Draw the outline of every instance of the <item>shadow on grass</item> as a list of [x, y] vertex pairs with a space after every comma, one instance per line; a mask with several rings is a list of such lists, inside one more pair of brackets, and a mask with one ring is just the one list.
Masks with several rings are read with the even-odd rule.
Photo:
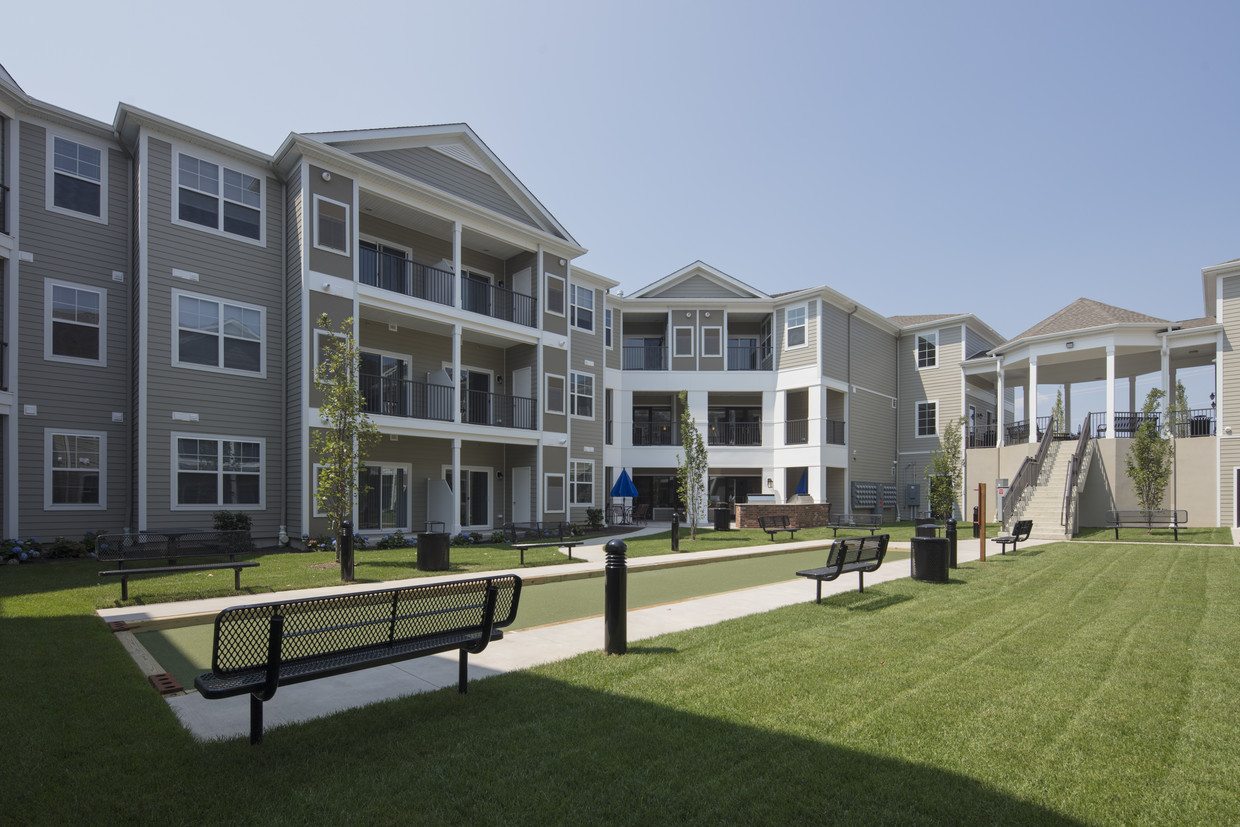
[[850, 611], [857, 611], [874, 612], [913, 600], [913, 596], [909, 594], [886, 594], [879, 588], [872, 587], [867, 592], [850, 591], [823, 598], [821, 605], [825, 608], [844, 609]]

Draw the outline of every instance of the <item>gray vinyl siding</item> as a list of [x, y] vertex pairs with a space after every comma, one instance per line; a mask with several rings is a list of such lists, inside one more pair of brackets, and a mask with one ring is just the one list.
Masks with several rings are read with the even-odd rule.
[[964, 353], [964, 358], [967, 359], [982, 351], [988, 351], [1000, 344], [996, 342], [992, 342], [989, 337], [984, 336], [979, 332], [971, 328], [966, 327], [966, 333]]
[[887, 397], [864, 391], [853, 393], [850, 403], [850, 418], [848, 423], [849, 451], [856, 451], [855, 458], [850, 467], [852, 481], [886, 482], [891, 480], [891, 463], [896, 457], [892, 442], [896, 421], [896, 411]]
[[[262, 246], [172, 223], [172, 147], [154, 136], [148, 141], [147, 180], [150, 202], [145, 207], [149, 227], [148, 285], [147, 430], [148, 529], [211, 524], [210, 511], [172, 510], [176, 486], [171, 469], [172, 432], [264, 440], [264, 509], [251, 511], [256, 539], [268, 539], [277, 535], [281, 517], [280, 476], [284, 468], [281, 424], [284, 413], [284, 350], [282, 302], [285, 279], [282, 270], [283, 189], [279, 181], [268, 175], [264, 183], [264, 215], [266, 244]], [[265, 308], [264, 353], [265, 376], [241, 375], [171, 366], [174, 330], [173, 289]], [[197, 282], [171, 277], [173, 267], [200, 274]], [[197, 413], [198, 422], [171, 421], [172, 411]]]
[[[568, 362], [567, 351], [557, 348], [543, 347], [543, 376], [539, 378], [538, 385], [540, 399], [545, 400], [539, 404], [539, 420], [542, 430], [561, 434], [567, 432], [568, 412], [570, 410]], [[546, 409], [546, 374], [564, 377], [564, 414], [548, 413]]]
[[287, 317], [284, 333], [286, 351], [285, 380], [287, 395], [285, 414], [287, 420], [285, 446], [285, 501], [280, 504], [290, 537], [299, 537], [309, 529], [301, 523], [302, 510], [299, 505], [308, 492], [303, 491], [301, 471], [308, 458], [308, 446], [304, 445], [302, 431], [304, 415], [303, 378], [313, 381], [307, 357], [313, 357], [313, 343], [309, 355], [303, 351], [304, 332], [314, 328], [314, 319], [306, 315], [303, 303], [303, 281], [301, 271], [301, 252], [304, 239], [304, 195], [301, 189], [300, 175], [296, 171], [285, 183], [285, 206], [287, 218], [285, 232], [286, 286]]
[[[817, 363], [817, 334], [818, 330], [817, 299], [781, 307], [776, 314], [776, 336], [775, 349], [778, 354], [778, 366], [781, 370], [812, 366]], [[786, 349], [786, 324], [788, 307], [806, 306], [806, 345], [791, 349]]]
[[682, 298], [719, 298], [732, 299], [753, 297], [741, 294], [727, 286], [701, 275], [697, 275], [676, 282], [660, 292], [643, 295], [643, 298], [661, 299]]
[[[9, 273], [18, 272], [18, 313], [23, 322], [8, 342], [14, 350], [20, 390], [14, 404], [19, 425], [17, 442], [19, 531], [49, 541], [59, 534], [73, 540], [92, 529], [121, 530], [125, 525], [130, 492], [126, 473], [128, 463], [129, 292], [131, 288], [128, 191], [129, 166], [126, 154], [105, 140], [90, 139], [107, 153], [107, 224], [46, 210], [46, 130], [40, 124], [22, 122], [18, 148], [22, 251], [33, 255], [33, 261], [9, 262]], [[65, 432], [86, 431], [106, 433], [106, 509], [44, 510], [46, 465], [45, 430], [49, 428]], [[72, 364], [44, 359], [46, 318], [45, 283], [48, 278], [106, 292], [106, 339], [103, 344], [106, 366]], [[36, 405], [37, 415], [20, 413], [25, 405]], [[125, 421], [114, 424], [111, 413], [121, 412]], [[113, 281], [113, 270], [122, 274], [123, 281]]]
[[[823, 301], [821, 314], [822, 324], [821, 344], [822, 352], [823, 376], [845, 382], [848, 370], [848, 340], [849, 316], [847, 311]], [[854, 315], [852, 325], [858, 323]]]
[[[896, 336], [854, 316], [852, 326], [851, 381], [853, 385], [894, 397], [897, 393], [896, 370], [896, 358], [897, 340]], [[848, 377], [847, 364], [843, 376]]]
[[[353, 280], [353, 266], [352, 253], [357, 247], [352, 228], [354, 212], [353, 180], [337, 173], [331, 173], [331, 181], [323, 181], [324, 169], [309, 165], [309, 189], [306, 195], [304, 219], [305, 237], [310, 269], [316, 272], [348, 280]], [[321, 196], [346, 205], [348, 209], [347, 242], [348, 256], [315, 247], [315, 223], [317, 216], [314, 208], [315, 196]]]
[[503, 188], [488, 174], [428, 147], [363, 153], [359, 156], [404, 176], [427, 184], [532, 227], [541, 228]]
[[961, 402], [962, 373], [959, 366], [961, 349], [961, 325], [951, 325], [937, 330], [937, 365], [931, 368], [917, 369], [917, 335], [932, 332], [928, 330], [905, 333], [900, 340], [900, 444], [903, 451], [931, 451], [938, 447], [938, 438], [916, 437], [917, 402], [936, 400], [939, 434], [949, 420], [962, 417]]

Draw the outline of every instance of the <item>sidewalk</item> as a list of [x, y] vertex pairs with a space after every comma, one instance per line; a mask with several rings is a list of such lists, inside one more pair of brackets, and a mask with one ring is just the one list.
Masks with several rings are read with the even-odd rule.
[[[456, 685], [459, 655], [452, 653], [421, 658], [280, 688], [275, 697], [265, 704], [266, 727], [308, 720], [386, 700]], [[794, 577], [788, 581], [627, 612], [628, 645], [666, 633], [687, 630], [815, 599], [813, 582]], [[605, 648], [602, 616], [511, 632], [469, 660], [469, 681], [542, 664]], [[199, 740], [247, 736], [249, 729], [249, 698], [241, 697], [209, 701], [192, 691], [166, 699], [185, 727]], [[102, 610], [97, 613], [106, 621], [124, 620], [130, 623], [215, 613], [229, 606], [262, 602], [262, 597], [244, 596]], [[691, 561], [679, 553], [630, 560], [630, 569], [701, 564], [738, 557], [787, 552], [822, 545], [821, 540], [695, 553]], [[515, 570], [528, 585], [602, 574], [604, 555], [602, 543], [573, 550], [585, 561], [556, 567], [550, 573]], [[906, 562], [896, 561], [865, 577], [867, 586], [909, 576]], [[823, 585], [824, 597], [858, 588], [855, 576], [849, 575]], [[968, 536], [958, 542], [958, 562], [978, 560], [979, 542]], [[305, 596], [374, 589], [372, 584], [304, 590]], [[384, 587], [455, 579], [447, 577], [385, 583]], [[987, 557], [999, 553], [999, 545], [987, 542]], [[280, 598], [304, 596], [298, 592], [285, 592]], [[906, 549], [909, 543], [893, 543], [891, 548]], [[654, 533], [665, 530], [660, 526], [641, 533]]]

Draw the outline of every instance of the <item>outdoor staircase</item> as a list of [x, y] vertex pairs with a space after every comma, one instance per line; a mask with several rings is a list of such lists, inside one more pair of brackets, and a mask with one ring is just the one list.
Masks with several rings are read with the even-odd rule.
[[1037, 539], [1056, 540], [1071, 540], [1071, 533], [1062, 526], [1064, 496], [1067, 478], [1076, 445], [1076, 441], [1056, 441], [1049, 446], [1037, 485], [1030, 488], [1015, 509], [1012, 520], [1027, 519], [1033, 521], [1033, 529], [1030, 536]]

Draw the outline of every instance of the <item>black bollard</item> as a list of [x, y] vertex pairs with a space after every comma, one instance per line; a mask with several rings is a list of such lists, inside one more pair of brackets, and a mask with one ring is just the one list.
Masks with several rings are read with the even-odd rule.
[[341, 579], [345, 582], [351, 582], [354, 578], [354, 552], [353, 527], [351, 521], [344, 521], [341, 526], [340, 547], [340, 559]]
[[948, 558], [950, 568], [954, 569], [957, 568], [957, 522], [953, 517], [949, 517], [946, 523], [946, 528], [945, 535], [949, 542]]
[[627, 544], [620, 539], [612, 539], [605, 546], [605, 650], [607, 654], [625, 654], [627, 650], [627, 574], [626, 562]]
[[973, 506], [973, 537], [976, 539], [980, 537], [980, 533], [979, 510], [977, 506]]
[[679, 516], [677, 512], [673, 511], [671, 526], [671, 550], [674, 552], [679, 552], [679, 539], [680, 529]]

